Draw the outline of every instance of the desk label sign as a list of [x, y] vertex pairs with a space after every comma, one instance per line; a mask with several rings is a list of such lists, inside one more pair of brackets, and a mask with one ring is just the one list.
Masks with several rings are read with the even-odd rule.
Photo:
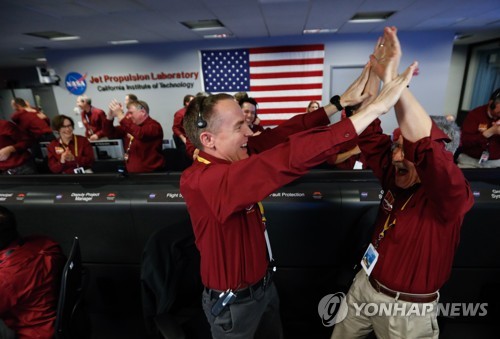
[[26, 196], [26, 193], [3, 192], [0, 192], [0, 203], [23, 203]]
[[487, 202], [500, 202], [500, 188], [494, 188], [490, 189], [472, 189], [474, 198], [476, 202], [480, 201]]
[[359, 197], [360, 201], [380, 201], [382, 198], [384, 194], [384, 190], [380, 189], [367, 189], [365, 190], [359, 190]]
[[148, 194], [147, 200], [148, 204], [150, 202], [154, 203], [159, 202], [185, 202], [181, 193], [177, 191], [175, 192], [168, 192], [162, 191], [164, 192], [152, 192]]
[[113, 192], [69, 192], [67, 193], [60, 193], [55, 195], [54, 200], [55, 203], [111, 203], [116, 201], [117, 194]]

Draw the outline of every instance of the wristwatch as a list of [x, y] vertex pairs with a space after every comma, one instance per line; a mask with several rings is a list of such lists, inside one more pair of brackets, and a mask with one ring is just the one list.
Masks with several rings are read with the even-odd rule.
[[330, 103], [334, 105], [339, 110], [337, 111], [342, 111], [343, 109], [343, 107], [340, 102], [340, 97], [339, 95], [335, 95], [330, 99]]

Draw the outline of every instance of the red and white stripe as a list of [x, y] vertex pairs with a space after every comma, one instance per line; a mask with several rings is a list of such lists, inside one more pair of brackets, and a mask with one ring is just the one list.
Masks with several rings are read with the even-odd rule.
[[261, 120], [261, 124], [266, 126], [278, 124], [300, 113], [305, 113], [308, 104], [312, 99], [321, 102], [322, 97], [324, 58], [324, 45], [319, 44], [315, 45], [250, 48], [250, 91], [249, 96], [254, 97], [258, 103], [258, 115]]

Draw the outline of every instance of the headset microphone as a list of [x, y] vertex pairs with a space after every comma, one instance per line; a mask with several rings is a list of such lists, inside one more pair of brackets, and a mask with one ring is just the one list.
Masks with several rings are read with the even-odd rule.
[[200, 129], [205, 128], [207, 125], [207, 123], [203, 118], [201, 114], [201, 109], [198, 113], [198, 118], [196, 122], [196, 126]]

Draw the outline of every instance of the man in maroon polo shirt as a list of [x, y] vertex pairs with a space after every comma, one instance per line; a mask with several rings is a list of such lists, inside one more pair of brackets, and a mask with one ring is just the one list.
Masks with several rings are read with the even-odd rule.
[[185, 170], [181, 176], [180, 189], [187, 205], [201, 258], [201, 279], [206, 288], [203, 293], [203, 308], [210, 324], [213, 338], [283, 338], [279, 310], [279, 299], [274, 285], [270, 280], [269, 266], [272, 262], [270, 244], [266, 239], [264, 210], [260, 202], [277, 189], [300, 177], [348, 144], [356, 143], [357, 135], [376, 118], [390, 109], [406, 86], [416, 65], [412, 65], [403, 75], [386, 84], [381, 93], [371, 104], [360, 110], [359, 114], [331, 126], [325, 127], [329, 122], [326, 115], [336, 112], [345, 106], [358, 104], [368, 96], [360, 96], [364, 89], [369, 67], [365, 67], [362, 76], [341, 96], [335, 96], [332, 103], [311, 114], [300, 115], [281, 125], [279, 132], [265, 131], [255, 137], [245, 121], [243, 112], [232, 96], [224, 94], [195, 98], [188, 107], [184, 120], [184, 126], [188, 137], [200, 151], [192, 166]]
[[[149, 107], [145, 101], [131, 101], [127, 106], [127, 114], [124, 113], [122, 105], [114, 99], [109, 105], [109, 113], [104, 125], [104, 130], [106, 134], [113, 138], [123, 138], [125, 153], [124, 157], [126, 168], [129, 173], [142, 173], [160, 171], [165, 168], [165, 159], [162, 153], [163, 130], [160, 124], [149, 116]], [[118, 119], [119, 125], [115, 127], [113, 124], [114, 117]]]
[[31, 154], [28, 150], [30, 143], [28, 137], [20, 131], [14, 123], [4, 120], [0, 120], [0, 174], [12, 175], [29, 174], [35, 174], [36, 172], [35, 166]]
[[54, 335], [57, 306], [61, 275], [65, 260], [59, 245], [47, 237], [41, 236], [30, 236], [22, 237], [18, 234], [15, 216], [11, 211], [4, 207], [0, 206], [0, 339], [29, 338], [52, 339]]
[[[445, 149], [445, 142], [450, 141], [447, 135], [439, 129], [408, 89], [404, 90], [395, 106], [396, 115], [400, 129], [395, 132], [393, 140], [382, 132], [378, 118], [359, 136], [359, 146], [367, 163], [381, 183], [384, 193], [379, 209], [372, 238], [361, 263], [363, 267], [356, 276], [346, 298], [348, 307], [346, 318], [336, 324], [331, 339], [363, 338], [373, 331], [378, 338], [438, 338], [437, 309], [439, 290], [449, 277], [455, 252], [459, 242], [461, 225], [465, 214], [473, 205], [473, 196], [468, 183], [453, 160], [453, 154]], [[379, 48], [371, 58], [373, 75], [389, 74], [396, 75], [401, 53], [395, 27], [387, 27]], [[361, 307], [367, 304], [385, 305], [386, 309], [392, 307], [393, 312], [387, 315], [372, 312], [374, 307]], [[379, 81], [375, 80], [366, 86], [378, 88]], [[410, 309], [415, 312], [410, 316]]]
[[462, 168], [496, 168], [500, 167], [500, 88], [497, 88], [490, 96], [488, 103], [471, 110], [467, 115], [462, 125], [461, 144], [462, 142], [462, 151], [458, 158], [458, 166]]
[[92, 101], [90, 97], [83, 95], [85, 96], [79, 96], [76, 101], [77, 107], [79, 107], [81, 111], [81, 120], [85, 128], [85, 136], [91, 141], [97, 140], [107, 136], [103, 129], [106, 119], [106, 115], [104, 111], [96, 107], [92, 106]]

